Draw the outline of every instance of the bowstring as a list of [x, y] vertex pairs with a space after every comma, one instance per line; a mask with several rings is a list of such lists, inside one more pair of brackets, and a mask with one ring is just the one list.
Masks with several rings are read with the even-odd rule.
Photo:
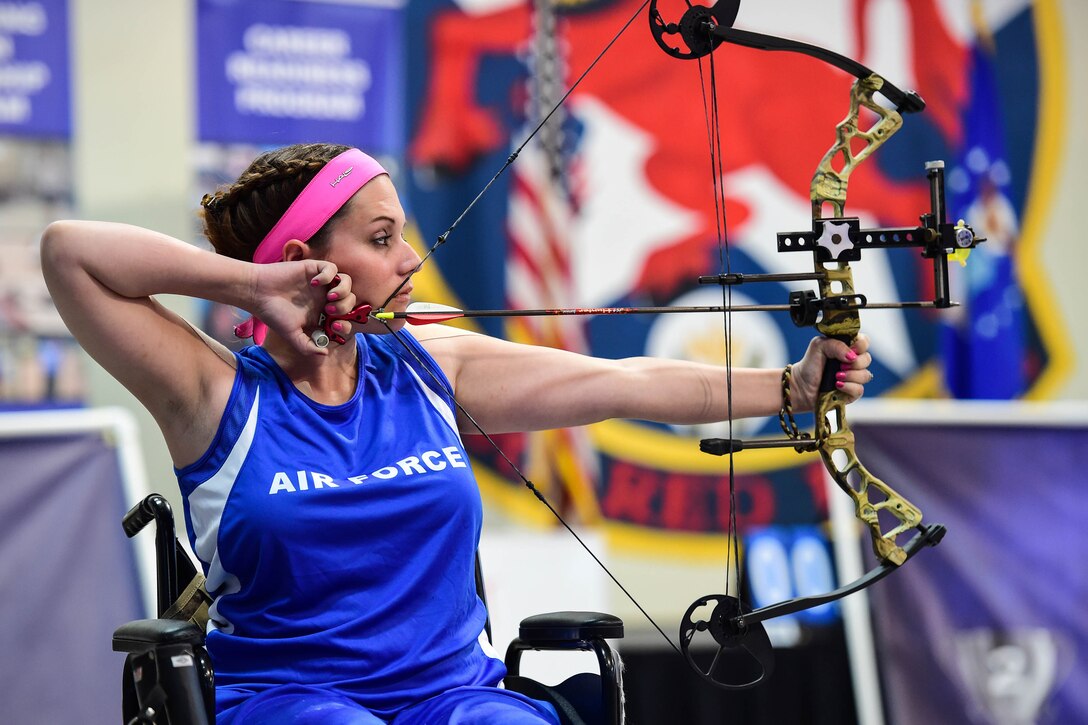
[[[724, 157], [715, 60], [715, 53], [707, 55], [708, 72], [704, 76], [703, 59], [698, 60], [699, 76], [707, 135], [715, 217], [715, 229], [720, 270], [724, 278], [731, 274], [732, 269], [724, 184]], [[735, 572], [738, 594], [743, 575], [738, 538], [734, 451], [730, 445], [727, 478], [728, 482], [729, 518], [726, 535], [726, 548], [725, 595], [730, 596], [733, 579], [729, 572]], [[732, 340], [732, 285], [722, 283], [723, 335], [725, 349], [726, 409], [727, 438], [734, 441], [733, 421]]]

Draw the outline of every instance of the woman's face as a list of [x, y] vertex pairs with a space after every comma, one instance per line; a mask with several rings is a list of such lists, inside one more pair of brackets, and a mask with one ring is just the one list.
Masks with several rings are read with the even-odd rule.
[[[420, 258], [403, 237], [406, 221], [404, 212], [395, 189], [388, 176], [381, 175], [368, 182], [349, 200], [346, 212], [331, 229], [328, 247], [322, 256], [335, 264], [340, 271], [350, 276], [358, 304], [370, 304], [376, 311], [384, 304], [387, 311], [403, 311], [410, 301], [411, 281], [405, 283], [393, 298], [386, 301], [419, 264]], [[357, 331], [370, 332], [384, 331], [384, 326], [373, 320]], [[403, 320], [389, 322], [395, 329], [403, 326]]]

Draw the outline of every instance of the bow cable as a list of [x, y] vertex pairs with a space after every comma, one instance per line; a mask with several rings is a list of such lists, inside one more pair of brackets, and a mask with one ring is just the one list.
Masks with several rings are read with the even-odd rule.
[[[702, 58], [698, 63], [704, 110], [704, 116], [707, 129], [715, 213], [719, 266], [724, 279], [732, 275], [731, 252], [724, 185], [724, 169], [721, 120], [719, 109], [715, 58], [712, 53], [706, 57], [709, 68], [709, 84], [704, 76]], [[726, 565], [724, 589], [728, 597], [733, 579], [729, 574], [734, 571], [738, 594], [743, 577], [738, 538], [734, 450], [728, 454], [728, 471], [729, 521], [726, 534]], [[732, 330], [732, 285], [722, 284], [723, 336], [725, 349], [726, 403], [727, 434], [730, 440], [734, 439], [733, 431]], [[707, 97], [709, 86], [709, 101]]]

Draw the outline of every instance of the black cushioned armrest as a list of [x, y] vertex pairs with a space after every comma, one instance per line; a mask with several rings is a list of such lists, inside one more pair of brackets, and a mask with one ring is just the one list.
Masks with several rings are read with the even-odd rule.
[[204, 634], [200, 628], [190, 622], [168, 619], [145, 619], [127, 622], [116, 629], [113, 636], [113, 650], [120, 652], [139, 652], [154, 646], [184, 644], [199, 646], [204, 643]]
[[519, 636], [525, 643], [586, 640], [594, 638], [615, 639], [624, 637], [623, 621], [614, 615], [596, 612], [564, 611], [535, 615], [525, 619], [520, 623]]

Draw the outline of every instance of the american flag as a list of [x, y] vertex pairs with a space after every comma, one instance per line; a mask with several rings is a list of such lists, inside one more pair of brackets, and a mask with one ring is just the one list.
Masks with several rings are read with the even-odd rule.
[[[508, 248], [506, 274], [507, 303], [515, 308], [563, 307], [575, 304], [570, 243], [578, 203], [570, 180], [578, 175], [565, 145], [562, 109], [556, 111], [522, 152], [513, 169], [507, 219]], [[599, 518], [595, 492], [599, 462], [585, 428], [531, 433], [527, 448], [527, 473], [539, 488], [565, 509], [573, 509], [583, 521], [592, 522]], [[553, 4], [548, 0], [534, 3], [534, 46], [530, 61], [529, 118], [536, 124], [551, 112], [563, 91], [563, 71]], [[514, 341], [560, 348], [583, 354], [589, 350], [580, 319], [547, 317], [513, 318], [508, 333]]]

